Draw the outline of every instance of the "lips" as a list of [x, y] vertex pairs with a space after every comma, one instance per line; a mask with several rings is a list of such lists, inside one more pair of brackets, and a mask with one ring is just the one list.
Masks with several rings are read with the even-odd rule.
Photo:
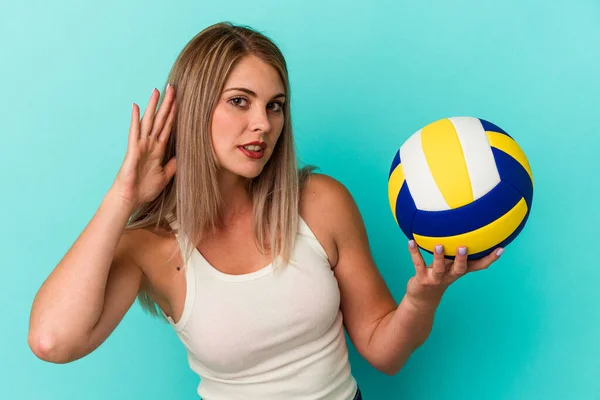
[[244, 144], [238, 147], [243, 154], [252, 159], [260, 159], [264, 156], [266, 147], [267, 147], [266, 143], [262, 141], [255, 141]]
[[263, 157], [264, 155], [264, 150], [262, 149], [258, 151], [252, 151], [240, 146], [239, 148], [243, 154], [244, 154], [248, 157], [254, 159], [259, 159]]
[[264, 150], [267, 146], [267, 144], [265, 142], [261, 141], [254, 141], [252, 142], [251, 142], [241, 145], [241, 147], [246, 146], [252, 146], [256, 145], [261, 147]]

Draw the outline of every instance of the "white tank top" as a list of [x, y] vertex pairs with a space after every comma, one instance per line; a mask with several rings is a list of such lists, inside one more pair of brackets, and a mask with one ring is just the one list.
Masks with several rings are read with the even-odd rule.
[[[271, 264], [255, 272], [239, 275], [225, 274], [212, 267], [196, 248], [185, 266], [187, 292], [182, 315], [177, 323], [167, 318], [186, 348], [190, 367], [201, 378], [197, 391], [202, 400], [318, 400], [352, 400], [357, 390], [357, 383], [351, 374], [340, 306], [340, 294], [338, 284], [329, 264], [326, 252], [304, 220], [300, 217], [298, 230], [289, 263], [276, 268]], [[176, 235], [181, 246], [186, 238], [180, 233]]]

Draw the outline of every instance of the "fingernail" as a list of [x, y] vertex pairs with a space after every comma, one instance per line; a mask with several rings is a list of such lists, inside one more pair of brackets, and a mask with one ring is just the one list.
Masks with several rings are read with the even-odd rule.
[[443, 250], [443, 246], [441, 245], [436, 245], [435, 248], [436, 253], [441, 254]]
[[504, 251], [504, 249], [503, 248], [499, 248], [496, 252], [496, 256], [498, 257], [502, 255]]
[[460, 247], [458, 250], [459, 254], [462, 256], [466, 255], [467, 251], [466, 247]]
[[408, 243], [410, 248], [414, 248], [415, 247], [415, 243], [414, 240], [409, 240], [409, 242]]
[[166, 89], [167, 89], [172, 85], [170, 83], [167, 83]]

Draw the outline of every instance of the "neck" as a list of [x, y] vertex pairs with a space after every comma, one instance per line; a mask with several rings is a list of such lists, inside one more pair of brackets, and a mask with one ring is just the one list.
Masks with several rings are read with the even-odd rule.
[[229, 175], [220, 177], [219, 181], [219, 185], [223, 202], [223, 214], [222, 212], [223, 221], [222, 221], [225, 226], [229, 225], [232, 221], [237, 220], [243, 215], [252, 214], [253, 204], [247, 188], [248, 184], [248, 180], [246, 178], [238, 176]]

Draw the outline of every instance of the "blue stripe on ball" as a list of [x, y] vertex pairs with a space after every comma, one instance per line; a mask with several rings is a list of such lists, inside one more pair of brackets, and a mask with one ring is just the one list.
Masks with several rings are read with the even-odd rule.
[[[526, 224], [530, 214], [530, 210], [528, 209], [527, 213], [515, 231], [506, 239], [495, 246], [491, 248], [481, 252], [473, 254], [469, 254], [468, 257], [469, 260], [477, 260], [482, 258], [490, 254], [496, 249], [501, 247], [503, 248], [509, 245], [521, 232]], [[446, 255], [445, 256], [446, 259], [454, 260], [456, 256]], [[422, 250], [430, 254], [434, 254], [427, 250], [423, 249]]]
[[419, 235], [431, 237], [438, 237], [453, 236], [473, 231], [491, 223], [499, 218], [511, 209], [521, 200], [522, 196], [513, 186], [506, 182], [502, 181], [485, 195], [471, 203], [455, 209], [440, 211], [430, 211], [418, 210], [414, 219], [412, 226], [414, 233]]
[[396, 201], [395, 215], [400, 228], [409, 239], [413, 239], [412, 230], [413, 220], [416, 213], [417, 209], [407, 184], [406, 181], [404, 181]]
[[509, 134], [496, 125], [486, 120], [479, 118], [480, 121], [484, 129], [484, 131], [489, 131], [501, 133], [508, 136], [512, 138]]
[[395, 169], [400, 163], [401, 162], [400, 155], [400, 151], [398, 150], [392, 162], [388, 177], [389, 180], [389, 178]]
[[511, 184], [524, 198], [529, 210], [532, 207], [533, 187], [530, 176], [527, 172], [516, 160], [506, 153], [496, 148], [492, 147], [492, 151], [501, 180]]

